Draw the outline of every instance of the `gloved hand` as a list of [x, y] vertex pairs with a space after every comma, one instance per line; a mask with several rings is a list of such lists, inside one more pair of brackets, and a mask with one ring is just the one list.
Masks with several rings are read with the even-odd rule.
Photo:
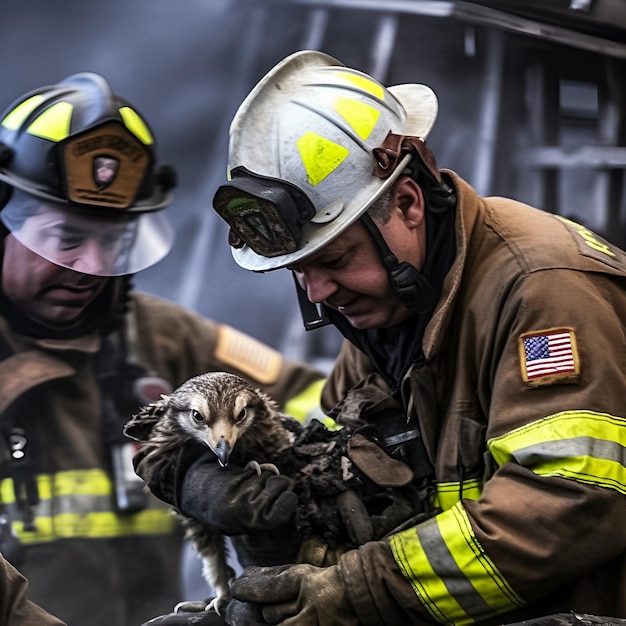
[[213, 453], [197, 443], [187, 441], [176, 454], [153, 461], [149, 454], [150, 444], [144, 444], [133, 458], [135, 470], [147, 483], [154, 495], [175, 507], [185, 515], [218, 529], [226, 535], [234, 535], [233, 540], [241, 565], [270, 565], [294, 561], [297, 554], [301, 539], [296, 528], [295, 512], [299, 499], [293, 491], [293, 481], [287, 477], [264, 470], [259, 476], [254, 469], [242, 469], [232, 466], [222, 469]]
[[297, 495], [293, 492], [293, 481], [289, 477], [275, 474], [269, 471], [262, 471], [260, 475], [253, 469], [243, 469], [232, 466], [224, 468], [219, 465], [214, 454], [203, 446], [188, 442], [175, 454], [151, 464], [150, 459], [145, 450], [149, 450], [149, 444], [138, 452], [133, 459], [136, 473], [144, 479], [155, 496], [180, 510], [185, 516], [192, 517], [229, 535], [259, 530], [275, 529], [283, 526], [293, 518], [298, 501]]
[[294, 516], [298, 502], [298, 497], [293, 491], [294, 481], [286, 476], [275, 474], [269, 471], [262, 471], [260, 475], [253, 469], [243, 469], [232, 467], [223, 468], [216, 463], [213, 453], [209, 452], [201, 457], [190, 466], [183, 478], [178, 498], [178, 507], [184, 514], [221, 530], [224, 534], [231, 535], [276, 529], [283, 527], [291, 521], [295, 529]]
[[199, 443], [191, 440], [187, 441], [170, 455], [164, 456], [160, 454], [153, 455], [153, 451], [159, 448], [147, 440], [143, 440], [133, 458], [133, 464], [136, 474], [144, 480], [153, 494], [161, 500], [172, 506], [178, 507], [178, 495], [182, 481], [188, 469], [194, 462], [207, 453], [207, 448]]
[[225, 613], [226, 622], [232, 626], [253, 626], [257, 624], [281, 624], [285, 626], [357, 626], [358, 620], [337, 566], [322, 568], [305, 564], [271, 567], [250, 567], [245, 569], [242, 575], [231, 583], [231, 591], [234, 599], [228, 606]]

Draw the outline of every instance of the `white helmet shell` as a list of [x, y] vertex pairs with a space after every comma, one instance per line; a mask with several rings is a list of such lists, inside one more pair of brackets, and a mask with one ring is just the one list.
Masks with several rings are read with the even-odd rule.
[[304, 225], [299, 247], [296, 251], [272, 257], [261, 256], [246, 245], [233, 249], [233, 256], [240, 266], [253, 271], [269, 271], [297, 263], [330, 242], [358, 219], [395, 181], [403, 169], [400, 165], [393, 174], [384, 180], [374, 175], [374, 150], [381, 146], [389, 133], [419, 137], [425, 140], [435, 122], [438, 106], [436, 95], [429, 87], [419, 84], [405, 84], [386, 88], [369, 75], [346, 67], [336, 59], [322, 52], [305, 50], [290, 55], [274, 67], [255, 87], [241, 105], [232, 122], [230, 131], [229, 172], [240, 165], [254, 173], [283, 180], [295, 185], [307, 195], [317, 213]]

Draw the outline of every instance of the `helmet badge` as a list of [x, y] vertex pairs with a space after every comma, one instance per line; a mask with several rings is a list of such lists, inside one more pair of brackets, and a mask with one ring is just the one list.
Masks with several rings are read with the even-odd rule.
[[151, 158], [147, 147], [124, 127], [116, 122], [101, 125], [72, 137], [60, 143], [65, 173], [68, 199], [73, 202], [125, 209], [132, 206], [138, 191], [151, 164]]
[[101, 190], [105, 189], [114, 182], [117, 175], [120, 163], [118, 159], [108, 155], [103, 155], [94, 157], [92, 171], [94, 181], [97, 187]]

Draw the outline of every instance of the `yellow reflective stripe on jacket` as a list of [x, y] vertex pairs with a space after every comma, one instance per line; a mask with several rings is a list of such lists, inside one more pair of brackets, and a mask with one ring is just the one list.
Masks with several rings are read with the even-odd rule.
[[473, 479], [462, 482], [458, 482], [438, 483], [436, 487], [437, 491], [435, 498], [435, 506], [445, 511], [451, 508], [462, 499], [478, 500], [482, 494], [483, 488], [483, 482], [479, 479]]
[[290, 398], [285, 405], [285, 412], [304, 424], [311, 420], [309, 418], [310, 413], [320, 411], [321, 392], [326, 380], [322, 379], [314, 382], [297, 395]]
[[589, 411], [566, 411], [544, 418], [489, 441], [488, 447], [498, 466], [508, 462], [515, 462], [527, 467], [537, 474], [543, 476], [556, 476], [613, 489], [626, 495], [626, 420], [620, 417]]
[[303, 424], [308, 424], [312, 419], [316, 419], [320, 421], [330, 430], [336, 430], [342, 428], [332, 418], [325, 415], [321, 408], [321, 395], [322, 389], [325, 383], [325, 379], [321, 379], [311, 384], [299, 394], [289, 399], [285, 406], [285, 413], [295, 418]]
[[392, 536], [389, 540], [393, 555], [402, 572], [431, 616], [439, 623], [464, 625], [523, 606], [524, 602], [514, 591], [482, 549], [474, 534], [468, 516], [460, 503], [419, 525]]
[[172, 513], [159, 509], [146, 509], [137, 513], [120, 515], [114, 512], [97, 512], [85, 514], [77, 513], [58, 514], [51, 517], [42, 517], [38, 515], [35, 518], [36, 531], [24, 531], [22, 522], [13, 523], [13, 527], [21, 541], [25, 544], [31, 544], [49, 542], [64, 538], [108, 538], [133, 535], [158, 535], [172, 532], [176, 523]]
[[61, 472], [51, 475], [37, 475], [37, 482], [40, 500], [34, 511], [36, 531], [24, 531], [22, 519], [24, 514], [17, 507], [14, 491], [13, 480], [9, 478], [0, 481], [0, 498], [21, 541], [28, 544], [54, 541], [61, 538], [99, 538], [136, 535], [168, 534], [173, 531], [177, 523], [168, 506], [153, 497], [148, 497], [146, 508], [136, 513], [117, 513], [114, 502], [114, 486], [108, 475], [100, 469]]

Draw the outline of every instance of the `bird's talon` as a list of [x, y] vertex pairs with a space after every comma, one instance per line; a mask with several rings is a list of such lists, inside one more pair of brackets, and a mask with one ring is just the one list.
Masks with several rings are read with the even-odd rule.
[[261, 473], [261, 467], [260, 465], [257, 461], [254, 460], [250, 461], [246, 464], [246, 469], [254, 469], [258, 475], [262, 474]]
[[203, 601], [180, 601], [174, 608], [174, 613], [182, 613], [186, 612], [190, 613], [199, 612], [207, 610], [208, 604]]
[[209, 611], [213, 610], [219, 615], [223, 615], [223, 613], [230, 600], [230, 596], [222, 596], [213, 598], [206, 606], [204, 610]]
[[263, 470], [269, 471], [275, 474], [280, 474], [278, 467], [272, 463], [263, 463], [259, 464], [257, 461], [253, 460], [247, 463], [245, 467], [247, 469], [254, 469], [259, 476]]
[[269, 471], [274, 473], [275, 474], [279, 476], [280, 472], [277, 466], [272, 463], [262, 463], [264, 464], [260, 464], [260, 468], [263, 470]]

